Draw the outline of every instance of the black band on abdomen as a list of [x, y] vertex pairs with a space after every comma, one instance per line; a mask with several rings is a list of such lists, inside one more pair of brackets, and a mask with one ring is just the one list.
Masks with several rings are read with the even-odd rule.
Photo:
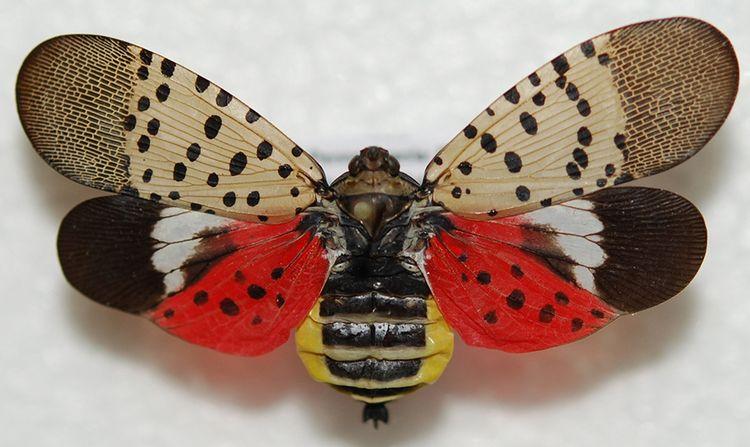
[[319, 316], [324, 317], [330, 317], [341, 314], [376, 314], [384, 318], [427, 318], [427, 307], [424, 298], [418, 296], [410, 297], [398, 297], [390, 296], [377, 292], [370, 292], [353, 296], [325, 296], [321, 302]]
[[369, 358], [363, 360], [351, 361], [336, 361], [326, 356], [326, 365], [331, 374], [336, 376], [354, 380], [364, 379], [387, 382], [416, 375], [419, 371], [422, 363], [422, 359], [396, 360], [381, 360]]
[[425, 347], [425, 325], [413, 323], [403, 323], [397, 324], [384, 322], [380, 323], [359, 323], [335, 322], [322, 325], [323, 344], [330, 346], [369, 347], [393, 347], [397, 346], [416, 347]]

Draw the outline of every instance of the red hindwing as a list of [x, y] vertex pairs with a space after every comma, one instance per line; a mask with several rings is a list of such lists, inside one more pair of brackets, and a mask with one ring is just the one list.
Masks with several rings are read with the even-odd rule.
[[431, 241], [425, 255], [425, 264], [428, 281], [443, 313], [450, 324], [468, 344], [514, 352], [534, 351], [577, 340], [595, 331], [616, 317], [612, 308], [591, 293], [560, 277], [540, 258], [519, 248], [523, 239], [522, 228], [513, 224], [511, 218], [492, 221], [473, 221], [449, 214], [448, 218], [455, 227], [453, 231], [441, 231]]
[[224, 352], [243, 355], [261, 355], [286, 342], [290, 331], [298, 325], [313, 305], [325, 281], [329, 266], [325, 248], [318, 238], [311, 233], [296, 231], [300, 217], [288, 223], [277, 225], [266, 225], [235, 221], [229, 231], [210, 243], [227, 244], [237, 248], [213, 264], [201, 278], [178, 293], [165, 299], [149, 316], [157, 324], [172, 334], [191, 342]]
[[237, 220], [173, 208], [125, 196], [106, 196], [84, 202], [69, 213], [61, 227], [58, 243], [61, 263], [66, 277], [81, 292], [99, 303], [149, 318], [169, 332], [190, 342], [232, 354], [257, 355], [270, 351], [288, 339], [291, 330], [297, 327], [315, 303], [329, 272], [328, 250], [318, 235], [314, 216], [303, 214], [286, 223], [269, 225]]
[[633, 313], [659, 304], [675, 295], [687, 285], [700, 267], [706, 248], [706, 229], [699, 211], [687, 200], [673, 193], [649, 188], [612, 188], [598, 191], [583, 198], [524, 214], [487, 221], [469, 220], [446, 212], [434, 217], [422, 267], [440, 309], [451, 326], [471, 345], [521, 352], [543, 349], [577, 340], [597, 330], [622, 314]]

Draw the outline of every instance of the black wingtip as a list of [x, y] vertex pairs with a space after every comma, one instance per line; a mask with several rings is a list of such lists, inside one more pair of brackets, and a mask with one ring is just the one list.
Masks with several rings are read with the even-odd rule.
[[363, 418], [362, 416], [363, 424], [372, 419], [375, 430], [378, 428], [378, 423], [382, 421], [383, 423], [387, 424], [389, 418], [388, 411], [384, 403], [365, 403], [363, 410]]

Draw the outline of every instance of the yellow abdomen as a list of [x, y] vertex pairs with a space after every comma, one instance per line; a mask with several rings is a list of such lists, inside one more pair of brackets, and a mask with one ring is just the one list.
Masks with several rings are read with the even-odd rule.
[[435, 381], [440, 377], [451, 357], [453, 349], [453, 333], [438, 310], [432, 297], [392, 297], [373, 292], [355, 297], [321, 297], [298, 329], [296, 335], [297, 350], [311, 377], [317, 381], [327, 383], [361, 401], [372, 403], [387, 402]]

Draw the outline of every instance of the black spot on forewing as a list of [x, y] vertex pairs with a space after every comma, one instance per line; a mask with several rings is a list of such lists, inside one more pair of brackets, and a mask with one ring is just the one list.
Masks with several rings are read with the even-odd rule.
[[567, 60], [566, 56], [562, 53], [561, 55], [552, 60], [552, 64], [555, 71], [560, 75], [562, 75], [566, 73], [570, 67]]
[[565, 88], [565, 92], [568, 98], [573, 101], [577, 101], [579, 98], [580, 94], [576, 86], [576, 85], [571, 82], [570, 81]]
[[149, 137], [145, 135], [141, 135], [138, 140], [137, 143], [137, 147], [138, 145], [139, 152], [144, 153], [148, 151], [150, 147], [151, 142]]
[[580, 115], [585, 117], [591, 114], [591, 109], [589, 103], [586, 99], [581, 99], [577, 104], [577, 109]]
[[152, 63], [153, 53], [150, 51], [146, 49], [141, 49], [140, 54], [139, 52], [140, 58], [141, 60], [144, 64], [149, 65]]
[[247, 157], [244, 152], [240, 151], [235, 154], [230, 161], [229, 165], [229, 169], [230, 175], [235, 176], [241, 174], [244, 170], [247, 164]]
[[134, 115], [130, 114], [125, 119], [123, 125], [126, 131], [132, 131], [135, 127], [137, 123], [136, 117]]
[[247, 198], [247, 202], [248, 206], [252, 207], [257, 206], [260, 200], [260, 195], [258, 191], [252, 191], [248, 194]]
[[514, 152], [506, 152], [504, 157], [504, 161], [509, 172], [513, 173], [517, 173], [521, 171], [522, 167], [522, 161], [519, 155]]
[[626, 142], [625, 137], [623, 134], [617, 133], [614, 138], [614, 142], [617, 148], [623, 151], [626, 147]]
[[577, 138], [579, 143], [584, 146], [588, 146], [591, 144], [592, 140], [592, 135], [588, 128], [584, 126], [579, 128], [577, 132]]
[[138, 68], [137, 73], [139, 79], [144, 80], [148, 79], [149, 73], [148, 69], [146, 66], [142, 66]]
[[490, 153], [494, 153], [497, 147], [496, 139], [490, 134], [486, 133], [482, 135], [480, 142], [481, 146], [486, 152]]
[[534, 86], [539, 86], [541, 82], [541, 81], [537, 73], [535, 72], [528, 76], [529, 82]]
[[546, 97], [545, 96], [542, 92], [539, 92], [533, 96], [532, 100], [534, 104], [541, 107], [545, 104]]
[[284, 164], [279, 166], [277, 170], [278, 174], [281, 178], [287, 178], [293, 171], [292, 167], [288, 164]]
[[515, 86], [510, 89], [504, 93], [504, 98], [509, 102], [513, 104], [518, 104], [520, 99], [520, 95], [516, 87]]
[[538, 129], [536, 120], [530, 113], [524, 112], [519, 115], [519, 120], [523, 128], [527, 134], [531, 135], [535, 135]]
[[460, 163], [459, 162], [458, 169], [461, 173], [465, 175], [469, 175], [472, 171], [472, 167], [471, 163], [467, 161], [464, 161]]
[[175, 68], [176, 64], [170, 60], [166, 59], [163, 59], [161, 65], [161, 71], [163, 75], [167, 77], [171, 77], [173, 75]]
[[195, 84], [195, 88], [198, 93], [202, 93], [203, 92], [209, 87], [210, 83], [208, 80], [200, 76], [197, 76], [196, 79]]
[[163, 102], [167, 100], [169, 96], [171, 91], [169, 85], [165, 83], [159, 86], [156, 91], [156, 96], [159, 102]]
[[201, 152], [201, 148], [200, 145], [196, 143], [192, 143], [188, 148], [186, 154], [187, 159], [192, 162], [197, 160], [199, 157]]
[[205, 134], [208, 139], [214, 139], [218, 134], [220, 130], [222, 125], [222, 121], [220, 117], [216, 115], [212, 115], [207, 118], [204, 125], [204, 130]]
[[144, 96], [143, 96], [138, 100], [137, 109], [142, 112], [147, 110], [150, 106], [150, 101], [148, 97]]
[[230, 103], [232, 99], [232, 95], [225, 91], [226, 90], [221, 89], [217, 95], [216, 98], [216, 102], [217, 106], [221, 107], [225, 107], [226, 106]]
[[207, 185], [211, 187], [214, 187], [218, 185], [219, 179], [218, 175], [215, 173], [210, 173], [207, 179]]
[[155, 136], [158, 132], [160, 127], [160, 123], [158, 119], [154, 118], [147, 123], [147, 131], [150, 135]]
[[595, 48], [593, 43], [591, 40], [587, 40], [580, 45], [581, 52], [588, 58], [594, 56], [595, 52]]
[[264, 140], [259, 144], [257, 148], [256, 155], [259, 160], [263, 160], [270, 157], [273, 153], [273, 149], [272, 145], [268, 142]]
[[177, 163], [174, 165], [173, 174], [173, 178], [174, 180], [179, 182], [184, 180], [186, 176], [187, 169], [185, 164], [180, 162], [181, 163]]
[[516, 195], [519, 201], [520, 201], [524, 202], [529, 200], [530, 198], [530, 191], [527, 187], [523, 185], [519, 185], [516, 189]]
[[587, 168], [588, 164], [588, 156], [585, 150], [581, 148], [575, 148], [572, 154], [575, 161], [582, 168]]
[[255, 122], [259, 119], [260, 119], [261, 115], [251, 108], [249, 108], [249, 109], [245, 116], [246, 121], [251, 124]]
[[236, 202], [236, 195], [233, 191], [229, 191], [224, 195], [222, 200], [224, 205], [227, 207], [233, 207]]

